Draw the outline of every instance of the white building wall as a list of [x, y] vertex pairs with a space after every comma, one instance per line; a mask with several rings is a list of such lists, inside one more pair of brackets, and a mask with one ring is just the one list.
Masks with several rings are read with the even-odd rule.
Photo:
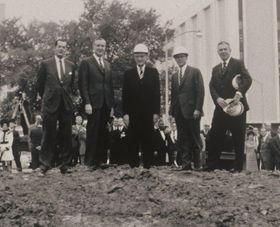
[[279, 81], [278, 58], [277, 28], [276, 1], [266, 0], [259, 1], [249, 0], [245, 0], [244, 5], [244, 58], [246, 65], [254, 80], [251, 89], [249, 90], [248, 99], [251, 110], [248, 114], [248, 118], [249, 122], [262, 122], [262, 119], [275, 123], [279, 123]]

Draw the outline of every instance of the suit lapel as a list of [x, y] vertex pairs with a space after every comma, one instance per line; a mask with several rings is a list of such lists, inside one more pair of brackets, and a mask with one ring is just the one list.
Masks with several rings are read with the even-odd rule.
[[57, 69], [55, 57], [53, 57], [51, 63], [52, 67], [50, 68], [54, 69], [55, 78], [60, 82], [58, 71]]
[[[180, 85], [180, 89], [181, 88], [185, 81], [188, 75], [190, 69], [188, 65], [187, 67], [184, 74], [182, 82]], [[178, 76], [177, 79], [178, 81]]]
[[276, 137], [276, 144], [278, 149], [280, 149], [280, 140], [278, 134]]
[[[94, 56], [92, 56], [92, 60], [93, 62], [97, 67], [102, 74], [105, 74], [105, 70], [102, 69], [97, 61]], [[105, 62], [104, 63], [105, 65]]]

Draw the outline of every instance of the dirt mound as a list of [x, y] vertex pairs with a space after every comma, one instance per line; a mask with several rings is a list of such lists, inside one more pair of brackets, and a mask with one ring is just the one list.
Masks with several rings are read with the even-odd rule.
[[121, 226], [125, 227], [176, 226], [276, 226], [280, 226], [280, 190], [279, 173], [266, 172], [247, 174], [232, 174], [225, 171], [217, 171], [213, 173], [185, 172], [172, 171], [169, 167], [155, 168], [147, 170], [141, 168], [131, 169], [127, 166], [123, 166], [90, 172], [84, 166], [78, 166], [72, 169], [73, 174], [63, 175], [57, 170], [52, 170], [44, 177], [39, 177], [37, 173], [22, 173], [14, 174], [0, 173], [1, 182], [0, 189], [0, 226], [9, 226], [38, 227], [43, 226], [66, 227], [110, 227]]

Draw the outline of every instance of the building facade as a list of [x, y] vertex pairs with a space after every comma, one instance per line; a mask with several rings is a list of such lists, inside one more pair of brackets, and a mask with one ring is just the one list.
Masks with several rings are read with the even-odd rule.
[[175, 38], [169, 43], [169, 47], [175, 47], [181, 45], [185, 46], [189, 52], [188, 64], [200, 69], [204, 78], [206, 94], [204, 108], [205, 115], [201, 123], [211, 123], [214, 109], [214, 105], [209, 92], [209, 83], [211, 78], [212, 68], [221, 61], [217, 53], [217, 44], [221, 41], [229, 41], [232, 51], [232, 57], [242, 59], [244, 62], [253, 79], [252, 85], [247, 94], [250, 110], [247, 115], [247, 123], [262, 123], [268, 121], [274, 123], [279, 123], [280, 119], [279, 114], [279, 66], [280, 62], [279, 58], [280, 48], [280, 0], [264, 0], [260, 1], [252, 0], [200, 0], [194, 1], [179, 15], [173, 20], [173, 24], [175, 31]]

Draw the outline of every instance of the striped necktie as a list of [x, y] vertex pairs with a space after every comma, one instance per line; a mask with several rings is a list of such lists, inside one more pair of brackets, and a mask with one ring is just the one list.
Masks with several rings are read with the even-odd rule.
[[140, 81], [143, 77], [143, 68], [141, 67], [139, 67], [140, 69], [139, 75], [140, 79]]
[[227, 64], [225, 60], [223, 63], [222, 72], [223, 76], [225, 73], [227, 68]]
[[180, 68], [180, 73], [179, 71], [180, 78], [179, 85], [181, 85], [183, 81], [183, 70], [184, 69]]
[[99, 64], [102, 70], [104, 70], [104, 65], [103, 67], [101, 56], [99, 59]]

